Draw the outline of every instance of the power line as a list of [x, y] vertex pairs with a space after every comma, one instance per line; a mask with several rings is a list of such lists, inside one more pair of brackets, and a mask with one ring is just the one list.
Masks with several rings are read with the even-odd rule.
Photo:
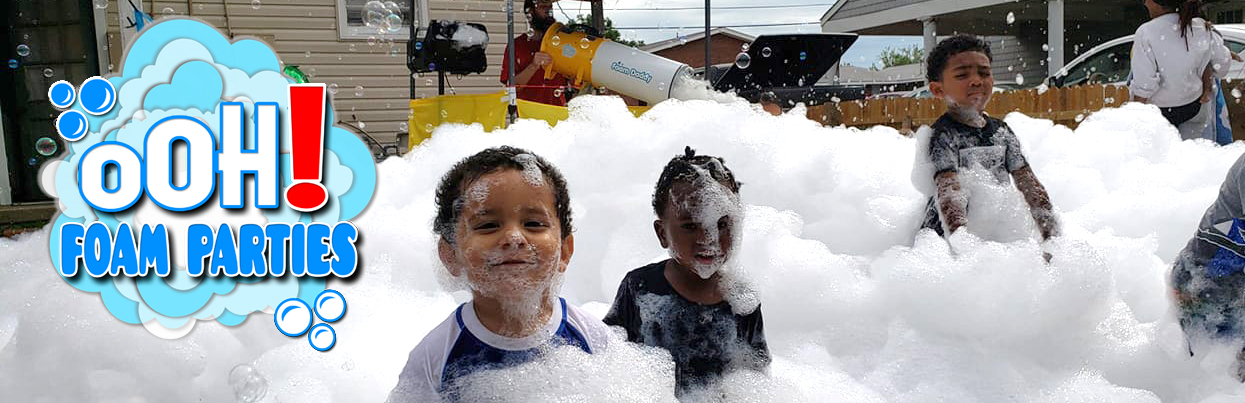
[[[763, 27], [791, 26], [812, 25], [820, 25], [820, 22], [800, 22], [798, 23], [780, 23], [758, 24], [730, 25], [720, 26], [716, 26], [712, 28], [740, 28]], [[673, 29], [677, 30], [682, 29], [702, 29], [705, 27], [703, 26], [680, 26], [664, 27], [660, 26], [654, 27], [615, 27], [616, 30], [669, 30]]]
[[[732, 6], [712, 7], [713, 10], [738, 10], [761, 9], [778, 9], [793, 8], [816, 7], [830, 7], [834, 5], [833, 3], [830, 4], [789, 4], [785, 5], [751, 6]], [[609, 8], [603, 10], [605, 11], [675, 11], [698, 10], [704, 10], [704, 7], [671, 7], [667, 8]]]

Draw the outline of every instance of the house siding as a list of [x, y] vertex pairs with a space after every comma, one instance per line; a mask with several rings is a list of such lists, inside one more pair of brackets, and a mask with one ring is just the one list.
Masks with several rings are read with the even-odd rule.
[[[337, 119], [354, 123], [353, 114], [371, 136], [384, 143], [392, 143], [407, 121], [410, 95], [410, 73], [406, 66], [406, 38], [392, 42], [397, 55], [390, 56], [388, 42], [369, 45], [367, 39], [339, 39], [336, 0], [261, 0], [260, 9], [253, 9], [251, 0], [195, 0], [191, 2], [142, 1], [142, 8], [158, 19], [168, 14], [199, 18], [228, 34], [256, 37], [269, 43], [285, 65], [296, 65], [314, 81], [338, 85], [333, 100]], [[468, 94], [497, 92], [503, 89], [498, 77], [506, 43], [506, 18], [502, 0], [428, 0], [429, 19], [456, 20], [485, 24], [490, 35], [486, 52], [489, 62], [489, 69], [482, 74], [447, 78], [447, 93]], [[437, 78], [427, 74], [416, 78], [416, 97], [436, 96]], [[106, 15], [107, 31], [111, 44], [119, 44], [120, 28], [117, 7], [113, 4]], [[104, 55], [114, 71], [120, 68], [119, 52], [118, 48]], [[526, 23], [520, 11], [516, 16], [515, 30], [520, 34], [526, 30]]]

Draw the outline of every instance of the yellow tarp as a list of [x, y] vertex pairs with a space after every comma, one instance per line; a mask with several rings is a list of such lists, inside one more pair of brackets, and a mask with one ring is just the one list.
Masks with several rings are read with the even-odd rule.
[[[432, 131], [438, 126], [444, 123], [460, 123], [464, 124], [479, 123], [488, 131], [504, 127], [507, 107], [506, 91], [496, 93], [476, 95], [447, 95], [410, 101], [409, 134], [409, 148], [413, 148], [431, 136]], [[545, 120], [552, 126], [570, 116], [567, 107], [542, 104], [519, 99], [517, 103], [519, 118]], [[651, 107], [628, 107], [637, 117], [645, 112]]]

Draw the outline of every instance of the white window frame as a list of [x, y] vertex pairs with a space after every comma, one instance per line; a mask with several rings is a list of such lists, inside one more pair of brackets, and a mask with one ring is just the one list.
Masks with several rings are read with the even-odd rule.
[[[339, 39], [345, 40], [374, 38], [398, 41], [404, 41], [408, 39], [410, 34], [410, 21], [404, 21], [402, 30], [392, 33], [378, 33], [375, 29], [364, 26], [352, 26], [348, 24], [346, 0], [335, 0], [337, 15], [337, 29]], [[430, 22], [428, 0], [391, 0], [400, 3], [404, 1], [411, 3], [413, 18], [419, 21], [419, 28], [423, 29]]]

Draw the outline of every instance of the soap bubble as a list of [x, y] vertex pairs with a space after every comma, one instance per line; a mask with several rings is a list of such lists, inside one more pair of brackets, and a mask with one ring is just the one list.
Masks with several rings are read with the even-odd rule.
[[1006, 21], [1008, 24], [1012, 24], [1015, 22], [1016, 18], [1014, 12], [1009, 12], [1006, 17]]
[[261, 1], [259, 0], [252, 0], [251, 5], [252, 9], [257, 10], [261, 9]]
[[771, 48], [767, 47], [764, 47], [761, 52], [762, 56], [767, 58], [771, 56], [772, 52]]
[[44, 68], [42, 74], [43, 72], [43, 76], [49, 78], [53, 76], [54, 72], [52, 68]]
[[560, 45], [560, 36], [558, 35], [554, 35], [550, 40], [550, 44], [553, 46], [557, 46]]
[[336, 94], [338, 91], [338, 84], [334, 83], [330, 83], [332, 84], [329, 84], [328, 89], [331, 94]]
[[239, 364], [232, 369], [229, 374], [228, 382], [234, 393], [236, 399], [240, 402], [252, 403], [260, 401], [266, 394], [268, 386], [268, 381], [254, 368], [246, 364]]
[[364, 87], [360, 85], [355, 87], [355, 96], [358, 97], [362, 97], [364, 93]]
[[22, 57], [26, 57], [29, 56], [30, 52], [30, 48], [25, 44], [19, 44], [16, 48], [17, 54]]
[[52, 139], [48, 137], [42, 137], [36, 141], [35, 147], [37, 152], [41, 155], [46, 157], [55, 154], [58, 149], [57, 143]]
[[751, 62], [751, 57], [746, 53], [741, 52], [736, 56], [735, 64], [738, 68], [745, 69], [749, 67]]
[[381, 2], [376, 0], [372, 0], [365, 3], [362, 13], [365, 26], [379, 29], [384, 27], [387, 11], [385, 5]]

